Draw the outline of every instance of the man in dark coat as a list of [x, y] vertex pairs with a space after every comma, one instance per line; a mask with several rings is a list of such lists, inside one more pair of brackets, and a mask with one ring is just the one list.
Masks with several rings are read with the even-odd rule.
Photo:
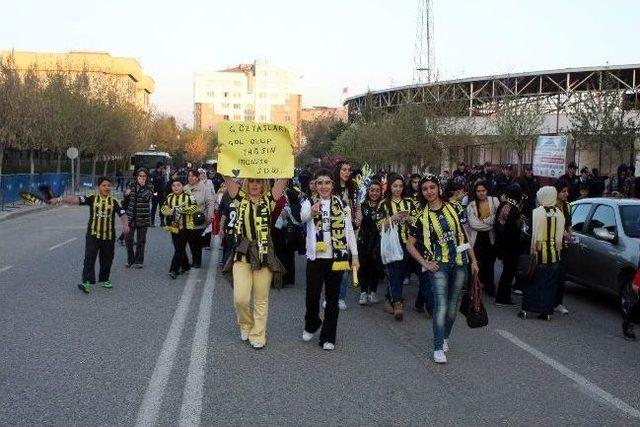
[[155, 170], [151, 172], [150, 178], [153, 192], [150, 221], [150, 226], [155, 227], [155, 219], [157, 210], [160, 218], [160, 226], [164, 226], [165, 224], [164, 218], [157, 208], [163, 205], [166, 192], [167, 182], [165, 174], [165, 165], [161, 162], [157, 162]]

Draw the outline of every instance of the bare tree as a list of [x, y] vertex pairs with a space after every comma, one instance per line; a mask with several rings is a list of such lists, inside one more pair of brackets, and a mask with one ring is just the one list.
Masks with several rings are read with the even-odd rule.
[[501, 105], [497, 111], [495, 124], [499, 143], [502, 147], [515, 151], [518, 157], [518, 172], [521, 172], [524, 158], [526, 151], [530, 149], [539, 135], [544, 118], [542, 113], [529, 100], [515, 97], [505, 97]]

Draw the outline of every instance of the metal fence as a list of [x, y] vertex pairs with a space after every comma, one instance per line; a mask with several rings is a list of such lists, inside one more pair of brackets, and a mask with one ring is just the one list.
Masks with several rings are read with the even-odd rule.
[[70, 185], [71, 177], [69, 173], [43, 173], [31, 174], [25, 173], [23, 174], [9, 174], [1, 176], [0, 187], [0, 209], [4, 209], [7, 206], [13, 205], [20, 201], [19, 194], [22, 190], [39, 194], [38, 186], [45, 185], [49, 186], [55, 194], [61, 194], [65, 192]]

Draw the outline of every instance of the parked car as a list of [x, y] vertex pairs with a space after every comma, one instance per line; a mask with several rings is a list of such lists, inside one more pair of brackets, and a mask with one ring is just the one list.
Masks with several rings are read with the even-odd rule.
[[578, 284], [603, 290], [618, 297], [621, 311], [625, 314], [639, 295], [632, 289], [631, 283], [639, 264], [640, 256], [640, 200], [629, 199], [590, 198], [572, 202], [572, 216], [571, 225], [574, 242], [567, 250], [565, 257], [567, 279]]

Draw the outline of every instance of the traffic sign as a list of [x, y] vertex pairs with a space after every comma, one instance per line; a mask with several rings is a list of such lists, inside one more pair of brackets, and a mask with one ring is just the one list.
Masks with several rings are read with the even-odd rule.
[[79, 154], [79, 152], [77, 148], [75, 147], [69, 147], [66, 152], [67, 157], [72, 160], [77, 158]]

